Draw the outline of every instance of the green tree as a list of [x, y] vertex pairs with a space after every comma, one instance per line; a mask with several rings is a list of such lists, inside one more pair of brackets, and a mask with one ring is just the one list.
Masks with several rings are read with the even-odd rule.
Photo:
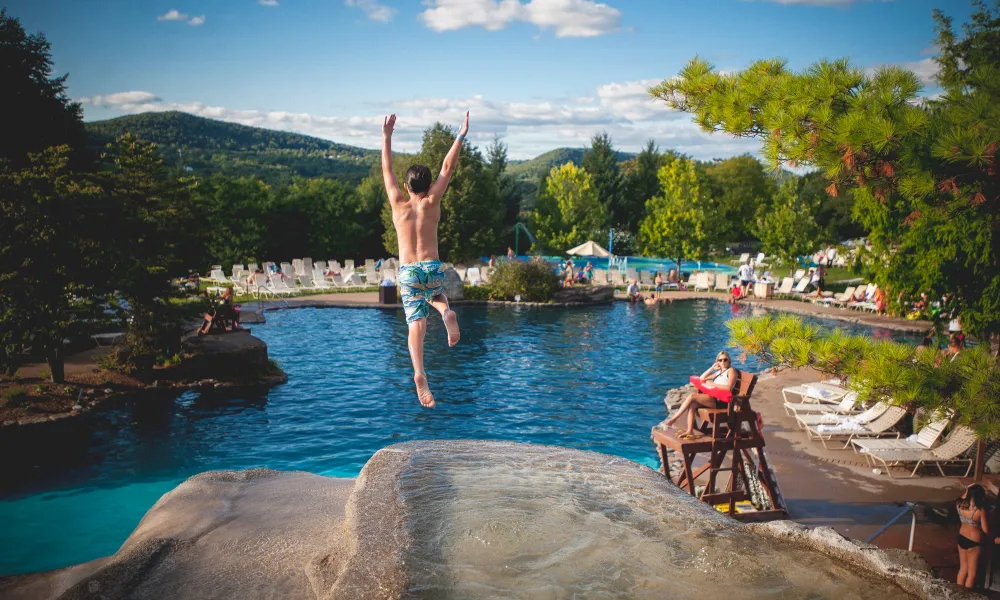
[[358, 247], [366, 231], [358, 218], [361, 204], [356, 191], [337, 181], [323, 178], [304, 179], [298, 177], [276, 197], [269, 221], [270, 238], [274, 255], [286, 257], [312, 257], [318, 260], [325, 260], [330, 257], [357, 256]]
[[718, 220], [720, 240], [726, 242], [739, 242], [751, 239], [754, 231], [754, 223], [751, 217], [761, 208], [769, 205], [776, 189], [775, 181], [765, 173], [764, 166], [755, 158], [748, 154], [722, 160], [717, 160], [706, 166], [706, 172], [712, 197], [715, 201], [715, 216]]
[[757, 211], [756, 223], [752, 233], [763, 243], [762, 250], [767, 254], [779, 257], [788, 266], [790, 274], [797, 267], [797, 257], [810, 253], [816, 246], [819, 229], [813, 216], [815, 209], [799, 191], [799, 182], [794, 178], [787, 178], [781, 185], [770, 206], [761, 206]]
[[265, 251], [269, 249], [268, 227], [272, 196], [270, 188], [260, 180], [247, 178], [235, 178], [217, 175], [197, 185], [194, 196], [195, 211], [202, 226], [204, 252], [200, 268], [213, 264], [229, 265], [235, 263], [258, 262], [265, 260]]
[[646, 146], [635, 158], [628, 161], [622, 166], [622, 173], [621, 213], [622, 217], [617, 224], [630, 232], [635, 232], [645, 215], [645, 209], [647, 201], [660, 193], [660, 185], [658, 172], [665, 160], [669, 162], [673, 157], [672, 152], [665, 156], [660, 153], [658, 148], [653, 140], [649, 140]]
[[508, 162], [508, 148], [497, 135], [487, 150], [487, 163], [490, 175], [497, 189], [498, 199], [505, 207], [503, 222], [504, 234], [501, 247], [506, 246], [513, 247], [514, 243], [513, 227], [519, 218], [521, 210], [522, 191], [518, 183], [507, 170]]
[[597, 236], [605, 221], [604, 208], [600, 202], [590, 174], [584, 169], [576, 167], [573, 163], [567, 163], [559, 167], [553, 167], [542, 183], [544, 187], [540, 189], [532, 217], [532, 230], [539, 245], [546, 250], [560, 253]]
[[605, 209], [606, 213], [605, 221], [601, 225], [625, 226], [629, 220], [626, 207], [622, 202], [623, 198], [621, 191], [621, 174], [619, 166], [617, 153], [607, 132], [602, 132], [593, 136], [590, 149], [582, 156], [581, 167], [592, 177], [593, 185], [599, 201]]
[[712, 205], [711, 198], [699, 179], [694, 161], [686, 158], [678, 158], [660, 168], [659, 175], [661, 194], [650, 199], [646, 205], [646, 216], [639, 227], [640, 247], [645, 255], [669, 257], [677, 261], [679, 273], [683, 259], [696, 259], [707, 255], [715, 240], [714, 217], [709, 209]]
[[694, 58], [677, 78], [664, 81], [652, 93], [674, 107], [692, 113], [703, 129], [760, 138], [769, 163], [818, 167], [829, 182], [827, 192], [834, 197], [853, 192], [855, 219], [864, 227], [875, 250], [865, 267], [891, 297], [929, 292], [934, 297], [954, 292], [965, 329], [978, 336], [1000, 333], [1000, 180], [997, 176], [997, 153], [1000, 146], [1000, 57], [996, 42], [1000, 34], [1000, 4], [975, 3], [976, 11], [960, 38], [953, 32], [951, 20], [936, 11], [939, 80], [945, 92], [938, 99], [917, 98], [921, 85], [916, 75], [898, 67], [885, 67], [870, 75], [845, 60], [822, 61], [799, 73], [788, 70], [783, 60], [761, 60], [739, 73], [720, 74], [708, 62]]
[[188, 269], [204, 260], [198, 238], [199, 228], [192, 199], [193, 180], [171, 178], [165, 169], [162, 157], [153, 144], [144, 144], [128, 133], [108, 146], [106, 157], [110, 162], [110, 171], [103, 176], [105, 190], [109, 203], [103, 211], [103, 231], [99, 241], [110, 255], [108, 276], [117, 292], [126, 302], [126, 343], [117, 350], [116, 358], [121, 367], [143, 371], [149, 369], [157, 355], [164, 352], [174, 353], [179, 349], [180, 329], [168, 300], [172, 294], [171, 277], [185, 274]]
[[58, 383], [63, 381], [63, 340], [85, 332], [88, 322], [79, 320], [77, 312], [84, 300], [100, 295], [102, 278], [96, 274], [102, 270], [94, 263], [104, 256], [104, 251], [88, 234], [100, 234], [100, 224], [88, 221], [100, 201], [102, 190], [74, 174], [69, 167], [70, 148], [61, 145], [30, 156], [30, 164], [24, 169], [0, 168], [0, 298], [0, 370], [11, 373], [17, 369], [26, 349], [35, 357], [44, 358], [48, 363], [52, 381]]
[[15, 119], [22, 125], [5, 127], [0, 139], [0, 160], [6, 160], [15, 168], [30, 164], [29, 153], [36, 153], [52, 146], [67, 145], [73, 150], [83, 149], [86, 140], [80, 104], [69, 101], [65, 83], [68, 76], [52, 77], [53, 65], [50, 53], [50, 45], [42, 34], [27, 35], [17, 19], [8, 15], [5, 8], [0, 8], [0, 80], [5, 85], [0, 97], [0, 110], [10, 119]]

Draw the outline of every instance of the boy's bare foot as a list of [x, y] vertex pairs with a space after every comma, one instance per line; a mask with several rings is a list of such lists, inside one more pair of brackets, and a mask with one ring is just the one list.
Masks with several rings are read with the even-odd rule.
[[449, 346], [452, 347], [458, 343], [460, 338], [460, 333], [456, 313], [452, 310], [447, 310], [442, 317], [447, 330]]
[[432, 394], [430, 392], [426, 377], [423, 375], [418, 374], [414, 376], [414, 380], [417, 389], [418, 399], [423, 407], [433, 408], [436, 404]]

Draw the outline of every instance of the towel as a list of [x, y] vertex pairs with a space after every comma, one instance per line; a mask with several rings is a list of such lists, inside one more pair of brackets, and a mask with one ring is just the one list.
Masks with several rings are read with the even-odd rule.
[[865, 427], [855, 419], [846, 419], [837, 424], [831, 425], [820, 425], [816, 428], [819, 433], [843, 433], [860, 432], [865, 430]]
[[836, 394], [827, 389], [810, 384], [806, 386], [807, 391], [806, 394], [808, 397], [826, 400], [833, 398]]

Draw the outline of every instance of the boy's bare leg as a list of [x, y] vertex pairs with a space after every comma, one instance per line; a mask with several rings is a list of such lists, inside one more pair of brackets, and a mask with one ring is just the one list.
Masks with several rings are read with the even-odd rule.
[[452, 347], [458, 343], [460, 338], [460, 332], [455, 312], [451, 310], [447, 298], [443, 293], [432, 298], [431, 305], [440, 312], [447, 330], [449, 346]]
[[414, 377], [419, 401], [425, 407], [435, 407], [435, 402], [429, 388], [424, 370], [423, 357], [423, 349], [426, 326], [426, 319], [421, 318], [409, 324], [408, 344], [414, 371]]

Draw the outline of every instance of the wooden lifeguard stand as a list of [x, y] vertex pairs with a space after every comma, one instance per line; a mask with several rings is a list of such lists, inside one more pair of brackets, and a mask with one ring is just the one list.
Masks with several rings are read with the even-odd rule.
[[[681, 440], [672, 429], [653, 429], [653, 436], [666, 478], [672, 480], [667, 450], [671, 449], [682, 457], [683, 465], [676, 482], [677, 486], [713, 506], [726, 505], [725, 514], [742, 521], [768, 521], [788, 518], [788, 513], [773, 472], [767, 461], [763, 450], [765, 443], [759, 425], [759, 414], [753, 411], [750, 404], [750, 398], [757, 381], [758, 376], [738, 370], [737, 390], [727, 408], [698, 410], [698, 416], [703, 420], [700, 430], [705, 436], [692, 440]], [[708, 481], [700, 494], [696, 494], [695, 479], [708, 472]], [[719, 472], [729, 472], [728, 483], [723, 491], [716, 489]], [[707, 462], [694, 470], [694, 463], [700, 454], [708, 453]], [[751, 501], [754, 510], [738, 510], [737, 502]]]

